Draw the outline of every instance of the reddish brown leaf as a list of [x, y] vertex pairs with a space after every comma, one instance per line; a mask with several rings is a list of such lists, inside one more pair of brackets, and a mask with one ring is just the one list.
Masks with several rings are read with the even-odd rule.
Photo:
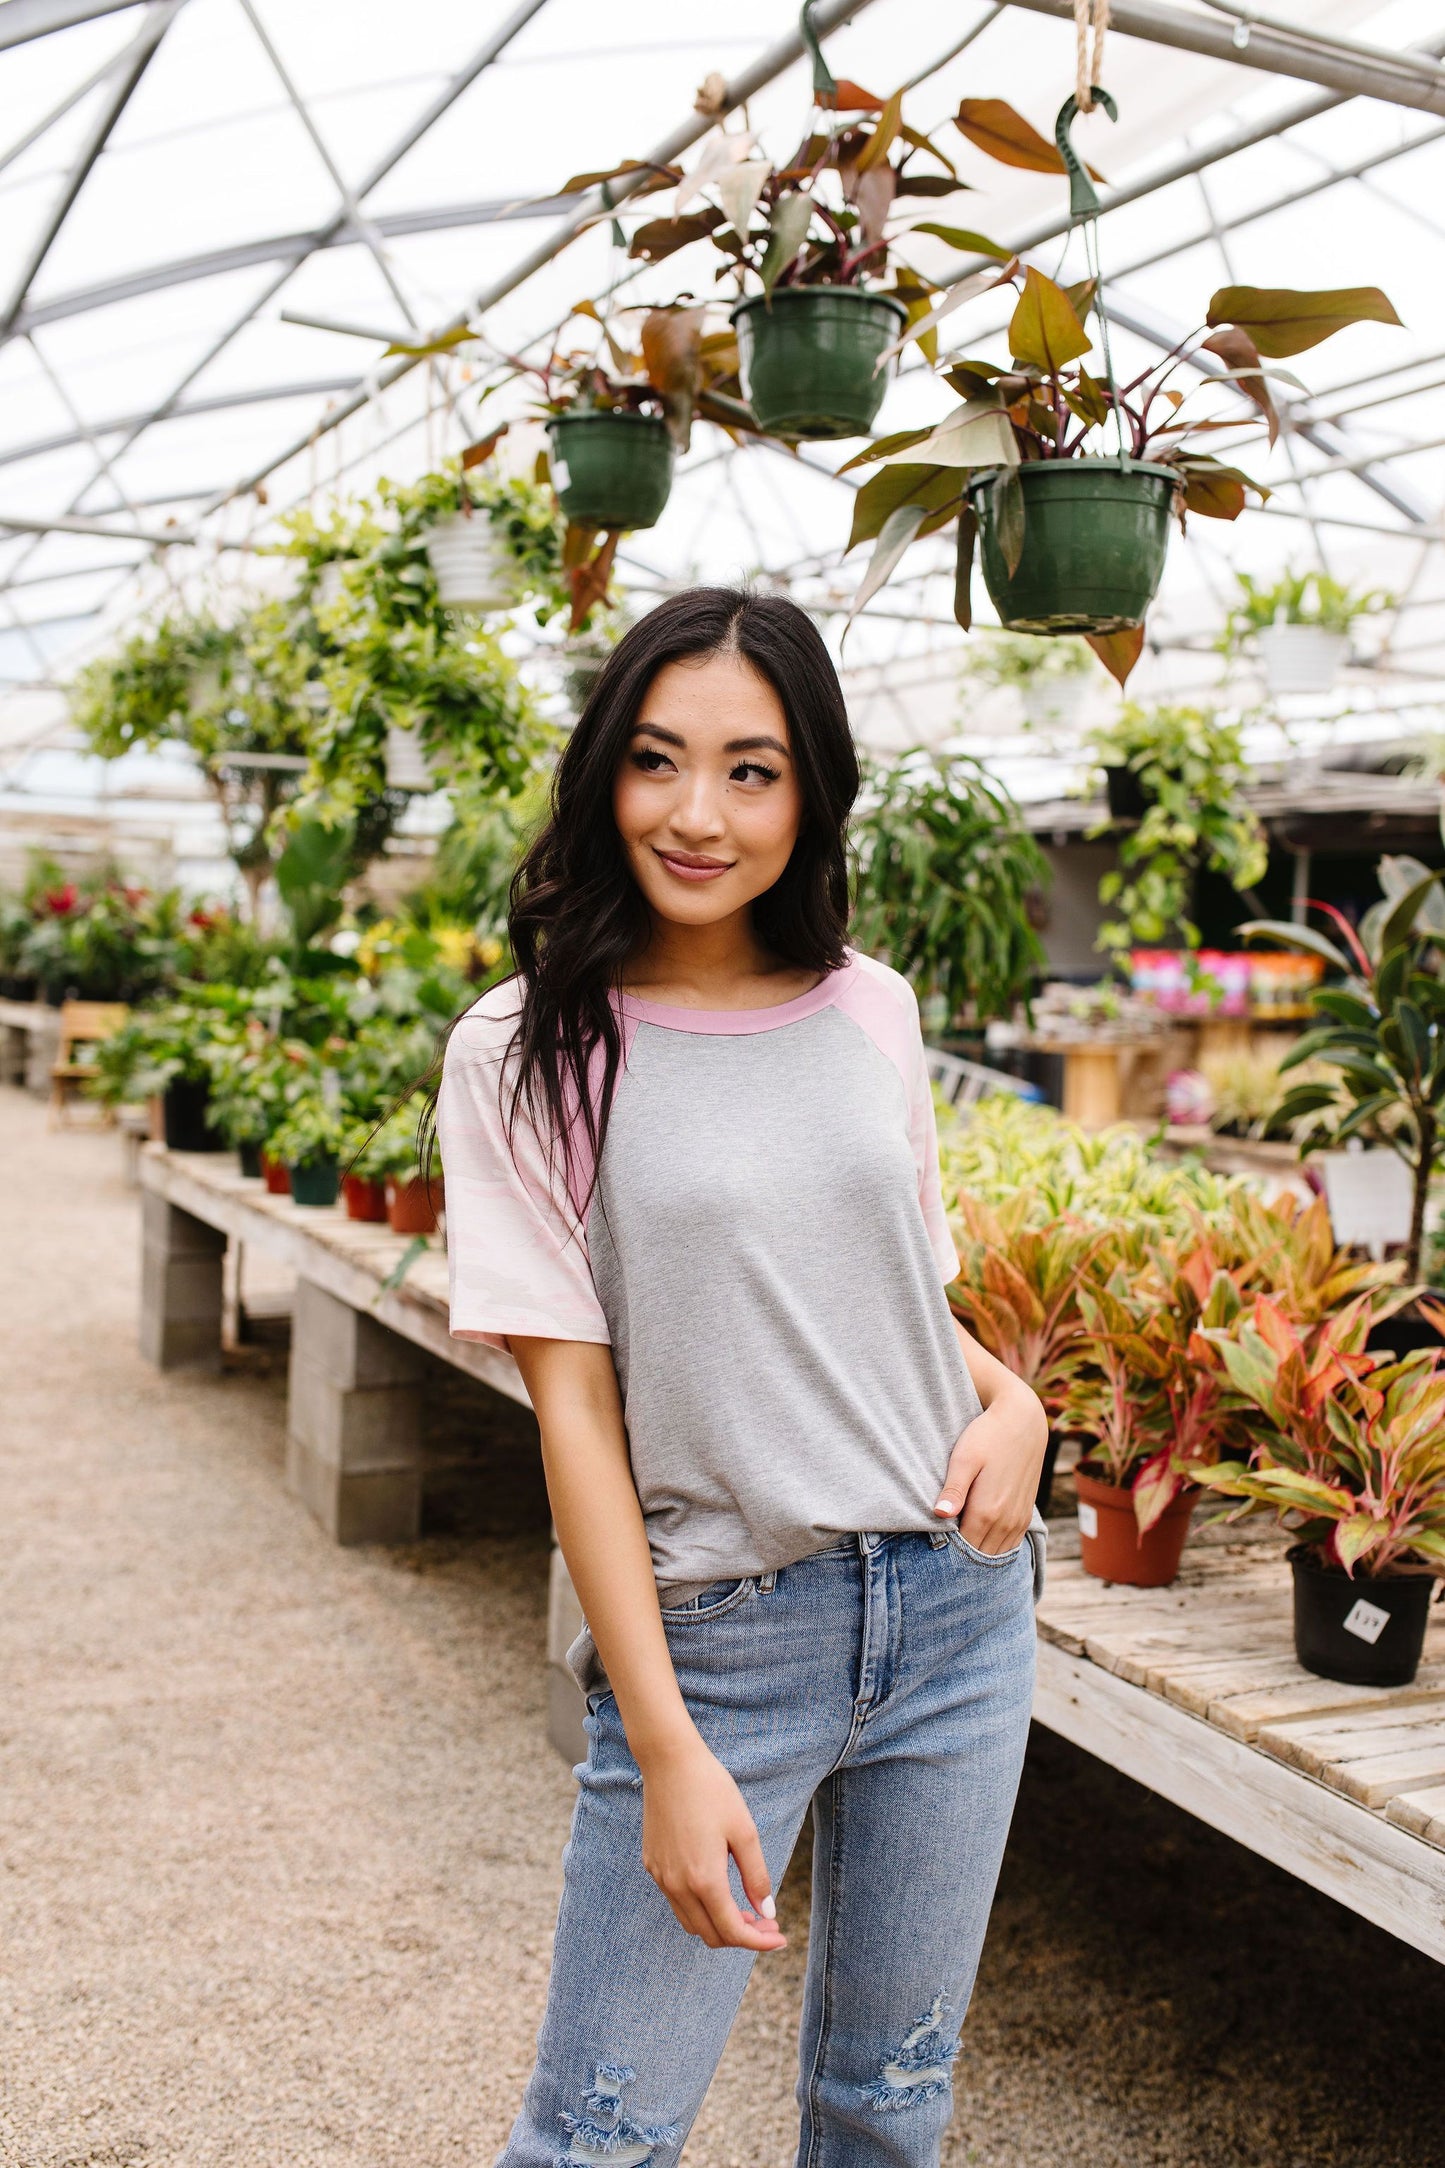
[[1240, 389], [1264, 414], [1267, 420], [1269, 444], [1273, 446], [1278, 436], [1279, 418], [1267, 381], [1263, 374], [1259, 350], [1249, 334], [1237, 326], [1229, 326], [1216, 332], [1201, 344], [1226, 363]]
[[662, 394], [669, 430], [679, 451], [688, 449], [691, 419], [700, 381], [700, 351], [704, 309], [697, 307], [686, 309], [652, 309], [642, 323], [641, 342], [649, 383]]
[[1087, 643], [1122, 689], [1125, 685], [1142, 652], [1145, 636], [1144, 627], [1140, 625], [1112, 633], [1085, 635]]
[[503, 423], [488, 435], [465, 448], [461, 456], [461, 463], [464, 470], [468, 470], [483, 463], [491, 454], [507, 431], [509, 424]]
[[[955, 116], [955, 125], [975, 146], [1002, 163], [1026, 170], [1063, 175], [1066, 169], [1056, 146], [1038, 133], [1006, 100], [990, 99], [963, 99]], [[1087, 170], [1096, 180], [1103, 179], [1091, 165]]]
[[576, 632], [584, 629], [592, 608], [605, 602], [620, 531], [608, 530], [599, 550], [588, 562], [574, 566], [569, 572], [569, 582], [572, 598], [569, 631]]
[[882, 112], [884, 101], [849, 79], [844, 78], [836, 80], [835, 91], [830, 95], [820, 96], [816, 102], [821, 108], [843, 112]]
[[652, 263], [660, 262], [679, 249], [710, 236], [716, 227], [723, 223], [725, 214], [716, 207], [709, 206], [703, 210], [677, 218], [653, 220], [635, 230], [628, 252], [629, 257]]

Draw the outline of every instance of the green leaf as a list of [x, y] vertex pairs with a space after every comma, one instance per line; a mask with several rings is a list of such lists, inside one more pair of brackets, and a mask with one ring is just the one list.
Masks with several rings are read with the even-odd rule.
[[953, 604], [955, 619], [965, 631], [971, 630], [971, 581], [977, 531], [977, 518], [972, 506], [965, 501], [960, 511], [956, 550], [954, 600]]
[[[960, 469], [1017, 466], [1019, 459], [1017, 441], [1006, 413], [996, 404], [970, 401], [940, 424], [912, 449], [917, 463]], [[910, 447], [885, 456], [885, 464], [902, 462], [910, 457]]]
[[927, 466], [887, 465], [858, 491], [854, 501], [854, 518], [845, 554], [863, 541], [877, 538], [890, 515], [903, 505], [919, 505], [930, 514], [958, 501], [961, 493], [957, 470]]
[[782, 274], [793, 262], [803, 245], [811, 221], [813, 208], [811, 197], [797, 190], [781, 195], [772, 210], [768, 243], [759, 268], [764, 294], [770, 294]]
[[1426, 873], [1424, 878], [1413, 883], [1395, 903], [1383, 925], [1380, 937], [1380, 953], [1383, 957], [1412, 938], [1416, 919], [1426, 898], [1444, 876], [1440, 871]]
[[1039, 368], [1054, 377], [1066, 363], [1089, 351], [1092, 343], [1062, 288], [1029, 265], [1025, 272], [1025, 285], [1008, 327], [1009, 351], [1016, 360]]
[[419, 1257], [427, 1253], [429, 1246], [426, 1236], [418, 1235], [412, 1238], [395, 1266], [381, 1283], [380, 1292], [394, 1292], [400, 1287], [413, 1265]]
[[1353, 322], [1372, 321], [1399, 326], [1401, 320], [1382, 290], [1372, 287], [1306, 291], [1234, 285], [1218, 289], [1210, 303], [1207, 318], [1210, 327], [1232, 324], [1249, 334], [1261, 355], [1280, 359], [1307, 350]]
[[912, 226], [908, 231], [935, 236], [954, 248], [1005, 262], [1011, 259], [1012, 252], [978, 232], [932, 221], [923, 221]]
[[1236, 928], [1237, 934], [1244, 938], [1258, 937], [1271, 939], [1321, 957], [1332, 967], [1348, 974], [1352, 968], [1348, 959], [1325, 937], [1312, 928], [1279, 921], [1247, 921]]
[[844, 463], [836, 472], [840, 476], [857, 467], [878, 462], [897, 452], [922, 443], [934, 432], [929, 426], [896, 432], [876, 439]]
[[1025, 527], [1025, 512], [1022, 488], [1016, 466], [1002, 470], [988, 487], [988, 495], [997, 543], [1010, 577], [1014, 576], [1021, 560]]
[[900, 506], [888, 515], [879, 533], [866, 574], [855, 596], [844, 627], [844, 636], [858, 614], [887, 581], [917, 535], [925, 517], [925, 507], [917, 502]]

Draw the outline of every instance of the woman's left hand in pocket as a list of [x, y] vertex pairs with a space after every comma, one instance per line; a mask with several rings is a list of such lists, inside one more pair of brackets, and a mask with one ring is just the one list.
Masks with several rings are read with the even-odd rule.
[[952, 1450], [945, 1479], [934, 1509], [940, 1519], [957, 1519], [964, 1537], [974, 1548], [993, 1556], [1012, 1549], [1022, 1541], [1032, 1516], [1048, 1434], [1048, 1421], [1041, 1403], [1029, 1387], [1010, 1374], [1007, 1384], [994, 1392], [986, 1409], [966, 1427]]

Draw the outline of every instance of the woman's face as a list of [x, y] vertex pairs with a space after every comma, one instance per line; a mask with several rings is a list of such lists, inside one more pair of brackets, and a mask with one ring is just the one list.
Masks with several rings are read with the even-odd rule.
[[740, 655], [725, 654], [663, 666], [645, 697], [614, 783], [613, 812], [634, 879], [655, 916], [694, 927], [714, 924], [741, 911], [778, 881], [789, 860], [804, 810], [783, 707], [771, 685]]

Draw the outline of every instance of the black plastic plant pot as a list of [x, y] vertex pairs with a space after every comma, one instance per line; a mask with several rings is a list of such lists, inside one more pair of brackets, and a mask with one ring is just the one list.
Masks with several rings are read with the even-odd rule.
[[761, 431], [788, 438], [829, 439], [864, 435], [871, 429], [886, 391], [889, 371], [878, 364], [907, 322], [907, 311], [893, 297], [856, 288], [821, 285], [785, 288], [738, 303], [730, 316], [737, 335], [742, 384]]
[[1170, 467], [1138, 461], [1125, 468], [1114, 458], [1075, 458], [1027, 463], [1018, 468], [1024, 508], [1022, 552], [1011, 576], [998, 534], [997, 469], [969, 484], [969, 495], [978, 518], [980, 551], [986, 587], [1005, 628], [1035, 634], [1111, 633], [1140, 625], [1160, 585], [1167, 552], [1169, 523], [1177, 479]]
[[1437, 1584], [1432, 1576], [1408, 1574], [1375, 1578], [1351, 1576], [1323, 1561], [1316, 1546], [1300, 1544], [1287, 1553], [1294, 1577], [1294, 1622], [1296, 1653], [1301, 1666], [1317, 1675], [1344, 1683], [1383, 1687], [1406, 1686], [1414, 1680], [1422, 1654], [1429, 1604]]
[[1063, 1434], [1052, 1427], [1049, 1432], [1036, 1492], [1036, 1508], [1046, 1518], [1050, 1508], [1056, 1465]]
[[210, 1087], [205, 1080], [174, 1078], [167, 1087], [163, 1099], [163, 1130], [165, 1146], [170, 1150], [181, 1152], [210, 1152], [224, 1149], [224, 1141], [210, 1125], [208, 1118]]
[[[1416, 1351], [1437, 1349], [1443, 1344], [1440, 1330], [1426, 1318], [1408, 1309], [1402, 1313], [1375, 1322], [1369, 1329], [1366, 1342], [1367, 1349], [1373, 1353], [1389, 1353], [1400, 1359]], [[1437, 1299], [1441, 1299], [1441, 1291], [1432, 1289]]]
[[1139, 776], [1132, 768], [1111, 766], [1104, 769], [1108, 808], [1111, 820], [1117, 823], [1137, 823], [1143, 820], [1150, 804], [1150, 800]]
[[322, 1207], [335, 1205], [339, 1196], [340, 1178], [339, 1162], [333, 1158], [326, 1158], [304, 1165], [292, 1164], [290, 1168], [292, 1201], [301, 1206]]
[[261, 1157], [263, 1146], [261, 1140], [243, 1140], [238, 1144], [239, 1170], [243, 1177], [252, 1178], [260, 1178], [262, 1174]]
[[552, 481], [568, 521], [599, 528], [633, 530], [653, 527], [666, 505], [672, 484], [673, 446], [666, 424], [658, 418], [625, 411], [584, 411], [555, 416], [547, 425], [551, 443]]

